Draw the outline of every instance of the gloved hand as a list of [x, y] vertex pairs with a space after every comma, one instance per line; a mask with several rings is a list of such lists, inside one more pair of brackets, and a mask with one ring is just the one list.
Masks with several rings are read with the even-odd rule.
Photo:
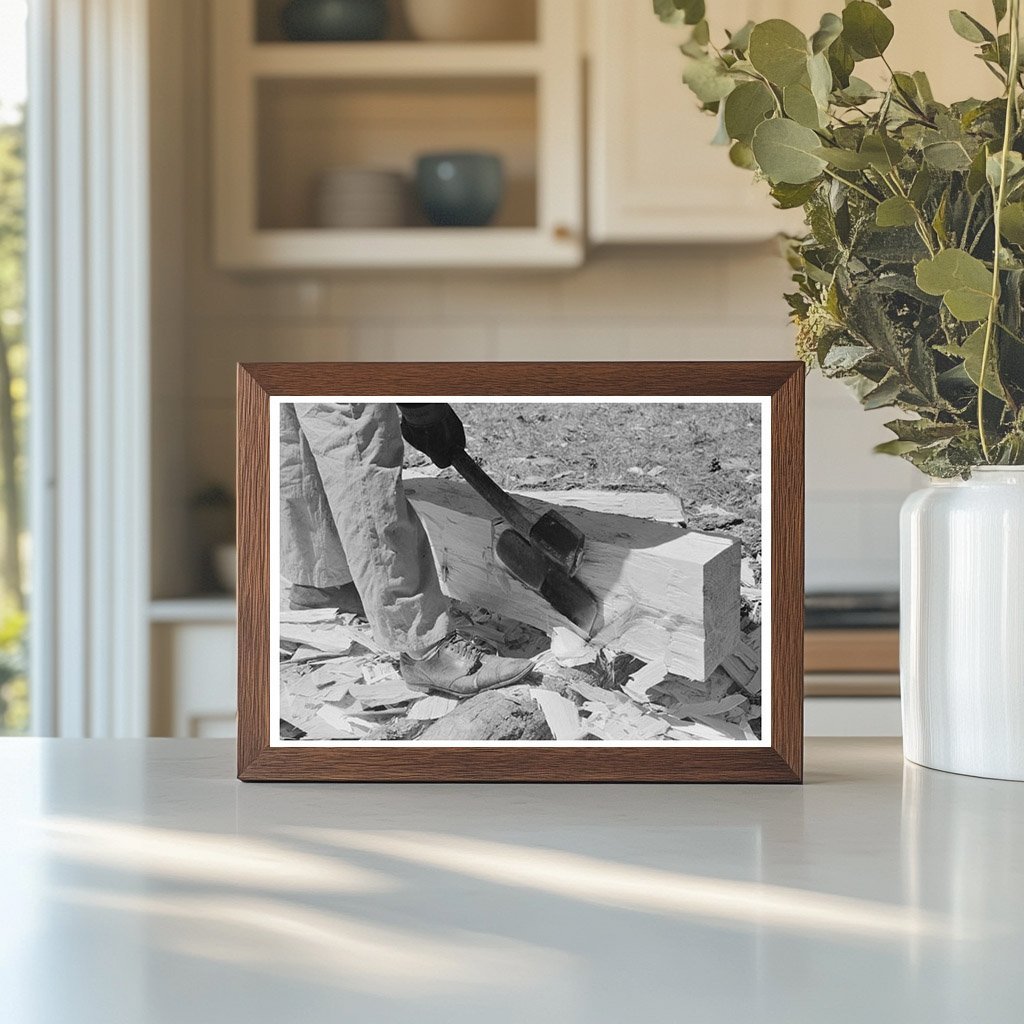
[[466, 439], [463, 424], [449, 404], [445, 403], [400, 405], [402, 416], [401, 431], [406, 442], [427, 456], [438, 468], [448, 468], [457, 452], [465, 449]]

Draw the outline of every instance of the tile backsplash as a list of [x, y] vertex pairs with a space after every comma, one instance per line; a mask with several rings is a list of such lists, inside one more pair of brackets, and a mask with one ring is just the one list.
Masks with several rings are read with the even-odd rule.
[[[594, 253], [588, 265], [574, 272], [441, 272], [369, 273], [311, 277], [277, 276], [241, 277], [214, 272], [202, 258], [188, 261], [185, 328], [189, 371], [184, 381], [186, 459], [194, 485], [231, 479], [233, 473], [234, 365], [236, 361], [338, 359], [379, 360], [709, 359], [792, 358], [792, 333], [781, 296], [787, 285], [787, 268], [770, 244], [759, 247], [650, 248]], [[904, 496], [916, 485], [915, 470], [897, 460], [871, 454], [872, 445], [885, 438], [886, 413], [866, 414], [840, 384], [808, 378], [807, 429], [807, 577], [809, 589], [886, 588], [897, 585], [897, 513]]]

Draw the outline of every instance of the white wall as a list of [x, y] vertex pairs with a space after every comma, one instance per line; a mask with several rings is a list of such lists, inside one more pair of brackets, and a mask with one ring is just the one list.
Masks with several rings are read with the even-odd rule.
[[[186, 95], [183, 109], [184, 255], [184, 323], [186, 371], [162, 398], [179, 406], [189, 487], [233, 479], [234, 363], [239, 360], [638, 359], [792, 359], [792, 333], [781, 296], [787, 285], [788, 270], [771, 245], [749, 247], [669, 248], [598, 252], [580, 271], [536, 274], [452, 272], [240, 277], [216, 272], [210, 262], [208, 193], [207, 92], [202, 0], [186, 0]], [[894, 459], [871, 455], [871, 446], [884, 438], [885, 413], [866, 415], [839, 384], [808, 380], [808, 585], [810, 589], [894, 587], [897, 581], [897, 508], [915, 484], [916, 471]]]

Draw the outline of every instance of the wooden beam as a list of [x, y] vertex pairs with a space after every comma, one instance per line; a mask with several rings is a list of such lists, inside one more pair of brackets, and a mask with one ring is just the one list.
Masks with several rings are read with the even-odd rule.
[[[579, 578], [591, 588], [601, 603], [600, 638], [607, 645], [650, 662], [664, 661], [665, 671], [704, 681], [740, 641], [740, 543], [732, 538], [686, 531], [672, 525], [571, 507], [554, 506], [585, 533], [588, 545]], [[448, 595], [468, 605], [484, 607], [550, 632], [557, 625], [580, 631], [535, 594], [514, 580], [494, 557], [494, 544], [507, 525], [462, 481], [420, 478], [406, 481], [406, 491], [423, 522], [430, 540], [443, 589]], [[533, 498], [522, 497], [523, 502], [541, 511], [553, 506]]]
[[684, 517], [681, 501], [678, 497], [667, 492], [640, 492], [605, 490], [592, 490], [538, 491], [526, 490], [518, 494], [555, 505], [567, 505], [571, 507], [625, 515], [641, 519], [651, 519], [676, 524], [682, 521]]

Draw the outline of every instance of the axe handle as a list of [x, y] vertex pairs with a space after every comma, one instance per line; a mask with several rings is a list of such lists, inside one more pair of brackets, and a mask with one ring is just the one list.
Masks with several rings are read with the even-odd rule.
[[536, 521], [536, 517], [531, 516], [524, 507], [498, 486], [465, 450], [460, 450], [452, 459], [452, 464], [463, 478], [476, 490], [478, 494], [510, 524], [525, 537], [529, 535]]

